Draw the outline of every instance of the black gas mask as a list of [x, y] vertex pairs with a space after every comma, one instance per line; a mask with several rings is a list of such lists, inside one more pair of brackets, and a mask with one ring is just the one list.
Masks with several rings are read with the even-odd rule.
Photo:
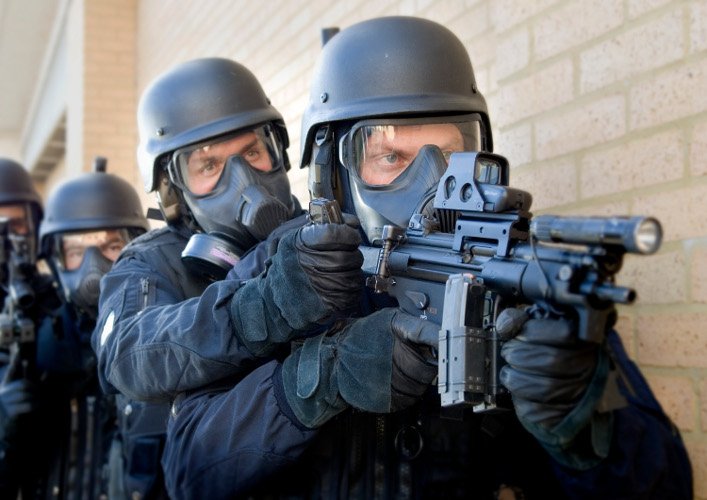
[[[170, 178], [182, 191], [184, 200], [197, 224], [204, 232], [193, 235], [182, 254], [182, 258], [190, 267], [215, 279], [223, 278], [243, 253], [257, 243], [265, 239], [276, 228], [293, 215], [295, 205], [277, 141], [269, 126], [262, 126], [256, 130], [184, 148], [175, 152], [169, 168]], [[225, 156], [227, 151], [239, 148], [239, 153]]]
[[91, 246], [85, 250], [81, 264], [77, 269], [67, 270], [58, 265], [56, 271], [58, 275], [65, 299], [93, 319], [97, 317], [100, 286], [100, 280], [111, 268], [113, 264], [111, 260], [105, 257], [97, 247]]

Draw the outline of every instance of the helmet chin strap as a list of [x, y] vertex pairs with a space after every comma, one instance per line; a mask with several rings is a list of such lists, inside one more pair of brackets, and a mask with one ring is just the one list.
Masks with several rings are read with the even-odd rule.
[[197, 231], [198, 227], [185, 202], [182, 194], [171, 181], [167, 172], [163, 170], [160, 174], [157, 196], [158, 205], [164, 220], [169, 226], [175, 226], [182, 223], [193, 232]]
[[309, 176], [309, 190], [312, 198], [324, 198], [332, 200], [335, 199], [334, 192], [334, 143], [330, 126], [327, 125], [320, 128], [316, 134], [314, 148], [312, 155], [314, 162], [310, 167]]

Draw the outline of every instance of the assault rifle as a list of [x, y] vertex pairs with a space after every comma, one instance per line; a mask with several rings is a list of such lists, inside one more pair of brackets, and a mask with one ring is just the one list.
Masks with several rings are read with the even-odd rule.
[[[501, 364], [500, 349], [503, 341], [494, 327], [496, 317], [504, 308], [537, 303], [543, 310], [569, 314], [577, 320], [579, 338], [599, 343], [616, 318], [615, 303], [630, 304], [636, 299], [636, 291], [613, 283], [625, 253], [651, 254], [660, 247], [662, 232], [659, 221], [648, 217], [565, 217], [546, 215], [533, 218], [529, 210], [533, 198], [528, 192], [508, 187], [509, 167], [505, 157], [488, 153], [452, 153], [447, 169], [438, 184], [434, 200], [434, 214], [414, 214], [407, 229], [391, 226], [382, 227], [382, 238], [371, 247], [362, 247], [367, 285], [378, 293], [386, 293], [396, 298], [401, 308], [411, 314], [440, 325], [438, 357], [438, 389], [443, 407], [472, 406], [475, 412], [496, 409], [498, 396], [506, 392], [499, 382]], [[434, 161], [445, 161], [441, 154], [431, 155]]]
[[[10, 354], [9, 366], [4, 375], [4, 379], [11, 379], [17, 376], [25, 377], [34, 359], [34, 352], [35, 330], [34, 323], [27, 313], [29, 308], [33, 306], [35, 298], [34, 290], [29, 283], [36, 268], [31, 244], [27, 237], [20, 235], [12, 234], [9, 230], [9, 219], [0, 217], [0, 282], [3, 288], [4, 300], [2, 311], [0, 315], [0, 348], [9, 350]], [[23, 373], [12, 373], [21, 367]]]

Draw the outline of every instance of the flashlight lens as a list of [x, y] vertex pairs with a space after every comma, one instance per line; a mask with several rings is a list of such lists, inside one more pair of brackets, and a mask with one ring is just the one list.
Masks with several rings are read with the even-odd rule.
[[636, 248], [643, 254], [652, 254], [659, 248], [662, 238], [662, 230], [660, 225], [656, 219], [646, 218], [637, 225], [635, 235]]

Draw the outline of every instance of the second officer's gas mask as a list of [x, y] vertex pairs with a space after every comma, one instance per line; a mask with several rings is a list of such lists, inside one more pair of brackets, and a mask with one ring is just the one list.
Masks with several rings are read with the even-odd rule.
[[205, 232], [193, 236], [182, 256], [189, 262], [198, 266], [207, 263], [200, 270], [218, 278], [220, 268], [225, 272], [242, 253], [256, 243], [265, 239], [271, 231], [290, 218], [295, 208], [277, 137], [268, 124], [251, 130], [191, 145], [174, 151], [168, 167], [170, 179], [183, 193], [184, 200], [197, 224]]
[[457, 116], [396, 119], [375, 119], [356, 122], [338, 141], [339, 162], [348, 172], [349, 193], [356, 213], [370, 242], [379, 239], [384, 225], [391, 224], [405, 228], [414, 213], [432, 214], [432, 203], [439, 179], [446, 169], [449, 157], [452, 152], [481, 150], [483, 125], [479, 114]]
[[131, 239], [129, 231], [125, 229], [108, 229], [104, 230], [59, 234], [54, 237], [55, 251], [54, 264], [65, 299], [80, 309], [90, 317], [95, 318], [97, 314], [101, 279], [110, 269], [124, 247]]

